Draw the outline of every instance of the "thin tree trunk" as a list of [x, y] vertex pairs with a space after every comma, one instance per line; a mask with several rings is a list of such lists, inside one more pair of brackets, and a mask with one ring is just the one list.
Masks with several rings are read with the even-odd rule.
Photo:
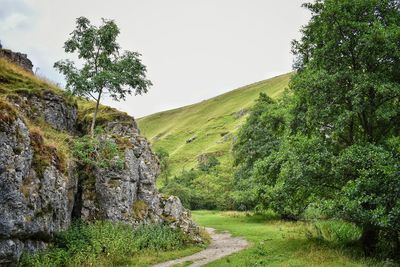
[[90, 132], [92, 139], [94, 136], [94, 132], [96, 119], [98, 111], [100, 101], [102, 92], [102, 90], [100, 90], [96, 103], [96, 106], [92, 121]]

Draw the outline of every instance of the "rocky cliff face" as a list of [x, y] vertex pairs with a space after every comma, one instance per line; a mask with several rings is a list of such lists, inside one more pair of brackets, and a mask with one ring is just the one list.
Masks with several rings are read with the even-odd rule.
[[[0, 244], [0, 265], [17, 261], [23, 250], [32, 251], [45, 248], [47, 243], [50, 242], [55, 232], [62, 230], [69, 226], [71, 222], [71, 213], [73, 206], [73, 197], [76, 189], [76, 178], [70, 168], [65, 172], [61, 171], [58, 165], [57, 155], [43, 144], [42, 137], [36, 132], [29, 130], [22, 116], [17, 114], [12, 106], [8, 106], [3, 102], [1, 106], [0, 125]], [[43, 164], [40, 153], [45, 152], [49, 161], [47, 165], [37, 166]]]
[[155, 186], [157, 176], [159, 172], [159, 161], [152, 152], [146, 139], [140, 136], [136, 123], [133, 118], [126, 116], [119, 120], [109, 122], [104, 125], [105, 132], [97, 137], [100, 142], [110, 142], [122, 146], [122, 154], [114, 157], [113, 162], [124, 162], [122, 167], [117, 164], [95, 168], [92, 177], [78, 183], [78, 191], [74, 213], [75, 217], [82, 218], [87, 221], [98, 219], [104, 219], [114, 221], [120, 221], [135, 225], [142, 223], [167, 223], [173, 227], [180, 228], [195, 240], [200, 241], [197, 226], [191, 221], [189, 212], [184, 209], [179, 199], [175, 197], [165, 197], [158, 193]]
[[27, 71], [31, 73], [33, 73], [32, 68], [33, 68], [33, 64], [32, 63], [29, 59], [26, 54], [10, 51], [12, 50], [0, 48], [0, 57], [1, 57], [5, 58], [13, 63], [18, 65]]
[[108, 220], [135, 225], [141, 223], [166, 223], [176, 228], [180, 228], [195, 240], [201, 241], [197, 226], [191, 221], [189, 212], [183, 208], [178, 197], [165, 197], [159, 194], [154, 186], [159, 170], [159, 162], [151, 150], [148, 141], [140, 135], [134, 119], [126, 115], [121, 115], [116, 119], [102, 122], [104, 130], [97, 138], [99, 143], [103, 142], [114, 143], [119, 147], [119, 154], [111, 160], [120, 163], [94, 167], [89, 171], [71, 157], [67, 157], [61, 153], [57, 143], [59, 139], [49, 142], [46, 132], [51, 131], [53, 135], [61, 135], [70, 146], [78, 136], [84, 134], [85, 124], [79, 117], [79, 105], [56, 92], [42, 88], [40, 93], [31, 94], [21, 93], [20, 89], [12, 91], [9, 83], [3, 83], [6, 77], [0, 77], [0, 132], [0, 266], [15, 263], [24, 251], [34, 251], [46, 248], [53, 238], [55, 233], [68, 227], [75, 218], [90, 222], [96, 220]]

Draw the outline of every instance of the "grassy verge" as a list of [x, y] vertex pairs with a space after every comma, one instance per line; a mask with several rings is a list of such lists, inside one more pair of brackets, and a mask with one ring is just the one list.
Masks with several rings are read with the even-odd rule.
[[145, 225], [134, 228], [128, 225], [116, 223], [98, 221], [92, 224], [77, 223], [73, 225], [67, 230], [58, 234], [55, 240], [54, 245], [44, 252], [33, 254], [24, 254], [20, 262], [20, 266], [49, 267], [54, 266], [148, 266], [152, 264], [186, 256], [197, 252], [204, 248], [203, 246], [194, 244], [179, 230], [175, 230], [163, 225]]
[[382, 263], [379, 263], [369, 259], [362, 258], [358, 248], [347, 244], [343, 244], [339, 245], [335, 242], [324, 241], [313, 238], [307, 237], [310, 233], [308, 224], [300, 222], [287, 222], [280, 220], [272, 214], [268, 215], [255, 215], [237, 212], [194, 211], [193, 216], [196, 222], [202, 226], [212, 227], [218, 230], [227, 230], [236, 236], [240, 236], [251, 242], [251, 246], [247, 249], [235, 254], [209, 264], [205, 266], [319, 266], [387, 266]]

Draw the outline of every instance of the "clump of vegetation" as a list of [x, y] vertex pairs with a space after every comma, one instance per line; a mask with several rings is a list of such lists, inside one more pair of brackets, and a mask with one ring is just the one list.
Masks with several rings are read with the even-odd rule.
[[233, 191], [233, 184], [230, 176], [226, 175], [227, 171], [219, 163], [218, 158], [211, 156], [203, 160], [199, 161], [197, 168], [186, 171], [184, 169], [181, 174], [177, 175], [171, 179], [161, 188], [161, 192], [165, 194], [178, 196], [185, 207], [191, 209], [218, 209], [222, 210], [237, 209], [238, 207], [235, 194]]
[[167, 226], [157, 224], [151, 225], [141, 225], [136, 228], [125, 224], [102, 221], [98, 221], [92, 224], [87, 224], [80, 222], [76, 222], [67, 230], [59, 233], [56, 237], [53, 246], [48, 250], [44, 252], [33, 254], [25, 254], [20, 261], [20, 266], [30, 266], [34, 267], [49, 266], [107, 266], [115, 264], [130, 264], [134, 263], [134, 259], [141, 254], [181, 249], [190, 245], [190, 241], [186, 237], [180, 230], [174, 230]]
[[218, 159], [213, 155], [209, 156], [205, 155], [200, 159], [198, 161], [198, 169], [204, 172], [209, 172], [215, 169], [215, 167], [219, 165], [220, 163]]
[[62, 90], [56, 85], [51, 82], [47, 80], [42, 79], [26, 71], [20, 67], [10, 62], [3, 58], [0, 58], [0, 95], [8, 97], [9, 96], [19, 96], [17, 95], [36, 96], [41, 97], [48, 92], [50, 92], [63, 97], [69, 105], [76, 105], [76, 100], [69, 93]]
[[42, 177], [46, 168], [51, 164], [52, 156], [53, 149], [50, 147], [44, 144], [44, 140], [43, 135], [39, 130], [31, 130], [30, 133], [31, 146], [32, 146], [34, 152], [32, 162], [32, 166], [33, 168], [36, 172], [39, 177]]
[[138, 219], [143, 220], [145, 217], [147, 213], [149, 208], [147, 204], [142, 200], [138, 200], [134, 202], [132, 206], [133, 216]]
[[160, 164], [160, 178], [164, 179], [164, 183], [165, 185], [169, 183], [170, 169], [169, 154], [166, 150], [162, 148], [158, 148], [155, 152], [159, 160]]
[[43, 177], [45, 169], [52, 164], [60, 171], [64, 174], [66, 171], [67, 159], [65, 154], [61, 153], [60, 152], [55, 144], [50, 143], [45, 137], [44, 132], [37, 127], [32, 126], [29, 128], [31, 145], [34, 151], [32, 161], [32, 166], [35, 171], [39, 177]]
[[3, 122], [8, 123], [12, 122], [16, 119], [17, 115], [17, 112], [14, 107], [10, 105], [7, 101], [1, 98], [0, 99], [0, 110], [2, 111], [0, 115], [0, 122]]
[[354, 224], [342, 221], [336, 220], [322, 220], [311, 223], [305, 230], [305, 234], [307, 238], [319, 241], [325, 241], [330, 242], [336, 245], [343, 246], [356, 243], [361, 236], [361, 229]]
[[75, 139], [72, 151], [74, 158], [83, 166], [87, 166], [101, 168], [112, 168], [123, 169], [125, 165], [124, 156], [123, 152], [113, 139], [109, 138], [105, 138], [100, 135], [98, 137], [94, 138], [87, 136], [80, 137]]

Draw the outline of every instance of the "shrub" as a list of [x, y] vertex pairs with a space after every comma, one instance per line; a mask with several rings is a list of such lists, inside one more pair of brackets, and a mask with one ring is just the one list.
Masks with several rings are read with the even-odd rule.
[[213, 155], [206, 157], [198, 162], [198, 169], [204, 172], [208, 172], [212, 170], [217, 166], [220, 164], [219, 160]]
[[106, 168], [115, 167], [121, 170], [124, 166], [124, 161], [123, 157], [122, 152], [116, 143], [111, 139], [99, 137], [93, 138], [89, 136], [85, 136], [76, 139], [73, 148], [73, 156], [83, 165], [95, 167]]

